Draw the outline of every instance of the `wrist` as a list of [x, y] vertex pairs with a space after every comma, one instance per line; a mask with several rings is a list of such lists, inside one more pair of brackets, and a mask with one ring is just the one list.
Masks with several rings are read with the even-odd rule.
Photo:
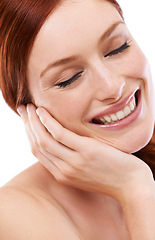
[[155, 183], [153, 179], [154, 178], [145, 178], [144, 176], [144, 178], [138, 181], [139, 180], [134, 181], [134, 182], [129, 184], [124, 191], [123, 190], [122, 196], [120, 200], [120, 205], [121, 203], [122, 207], [137, 205], [138, 206], [141, 204], [147, 203], [148, 200], [148, 203], [150, 199], [154, 199], [154, 203], [155, 201]]
[[134, 201], [133, 202], [140, 199], [141, 198], [146, 198], [150, 196], [154, 197], [155, 193], [155, 183], [154, 181], [152, 172], [148, 165], [143, 162], [142, 161], [141, 167], [137, 168], [137, 172], [136, 170], [130, 177], [127, 177], [126, 181], [124, 181], [120, 196], [120, 202], [121, 204], [125, 203], [125, 204], [130, 201]]
[[155, 185], [154, 181], [150, 180], [149, 181], [147, 180], [133, 186], [129, 189], [128, 194], [125, 194], [123, 199], [121, 203], [120, 202], [126, 221], [126, 223], [130, 233], [131, 239], [155, 239], [154, 230], [153, 230], [155, 226], [154, 222], [155, 210]]

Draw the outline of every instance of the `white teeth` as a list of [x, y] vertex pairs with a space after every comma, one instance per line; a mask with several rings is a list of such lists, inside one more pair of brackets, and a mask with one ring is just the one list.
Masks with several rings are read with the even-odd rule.
[[117, 121], [118, 119], [116, 115], [114, 114], [113, 114], [109, 117], [111, 117], [112, 121]]
[[110, 117], [106, 116], [103, 118], [109, 123], [112, 121]]
[[128, 107], [130, 106], [126, 106], [124, 109], [124, 112], [125, 116], [128, 116], [131, 112], [130, 108]]
[[131, 101], [130, 106], [131, 111], [135, 110], [134, 109], [134, 103], [132, 102]]
[[103, 118], [100, 118], [100, 121], [104, 122], [103, 123], [107, 121]]
[[106, 125], [111, 123], [116, 122], [123, 119], [132, 113], [136, 107], [136, 105], [135, 98], [127, 105], [129, 106], [127, 106], [123, 109], [114, 114], [112, 114], [109, 116], [105, 116], [99, 119], [102, 123]]
[[117, 118], [120, 120], [124, 118], [125, 116], [124, 112], [122, 111], [120, 111], [116, 113]]

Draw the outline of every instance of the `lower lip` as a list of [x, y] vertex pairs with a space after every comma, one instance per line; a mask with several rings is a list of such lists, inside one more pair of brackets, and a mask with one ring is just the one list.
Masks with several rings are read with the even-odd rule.
[[104, 129], [113, 130], [118, 130], [123, 128], [127, 126], [137, 119], [138, 119], [141, 113], [142, 109], [142, 103], [141, 92], [138, 98], [138, 104], [133, 112], [127, 117], [115, 123], [114, 123], [107, 125], [100, 125], [91, 123], [93, 126]]

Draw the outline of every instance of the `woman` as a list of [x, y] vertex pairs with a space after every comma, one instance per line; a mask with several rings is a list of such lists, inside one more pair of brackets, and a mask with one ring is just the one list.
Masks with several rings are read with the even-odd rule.
[[[40, 161], [16, 177], [1, 189], [0, 220], [0, 239], [38, 239], [51, 239], [112, 240], [145, 239], [153, 240], [155, 236], [155, 189], [153, 176], [151, 170], [143, 160], [148, 163], [149, 156], [144, 147], [153, 149], [150, 160], [152, 164], [154, 155], [154, 144], [153, 140], [148, 144], [153, 134], [154, 124], [152, 82], [149, 67], [146, 59], [126, 27], [119, 4], [113, 0], [89, 0], [35, 1], [11, 1], [7, 3], [1, 1], [0, 6], [1, 26], [0, 30], [1, 34], [0, 42], [1, 50], [1, 87], [4, 97], [11, 108], [20, 114], [25, 123], [28, 136], [33, 153]], [[131, 154], [136, 152], [138, 157]]]

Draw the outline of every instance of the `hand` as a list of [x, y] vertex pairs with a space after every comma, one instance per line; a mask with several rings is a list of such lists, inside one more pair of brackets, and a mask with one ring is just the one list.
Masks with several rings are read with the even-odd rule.
[[98, 140], [92, 138], [80, 136], [66, 129], [59, 124], [45, 109], [41, 108], [37, 109], [38, 115], [36, 113], [36, 108], [31, 104], [26, 107], [22, 106], [19, 110], [23, 120], [24, 120], [29, 141], [31, 146], [32, 152], [38, 159], [52, 174], [58, 182], [88, 191], [104, 193], [113, 197], [119, 201], [122, 196], [126, 193], [128, 187], [134, 186], [138, 182], [145, 179], [145, 176], [153, 178], [152, 177], [151, 171], [145, 163], [139, 159], [129, 154], [120, 151]]

